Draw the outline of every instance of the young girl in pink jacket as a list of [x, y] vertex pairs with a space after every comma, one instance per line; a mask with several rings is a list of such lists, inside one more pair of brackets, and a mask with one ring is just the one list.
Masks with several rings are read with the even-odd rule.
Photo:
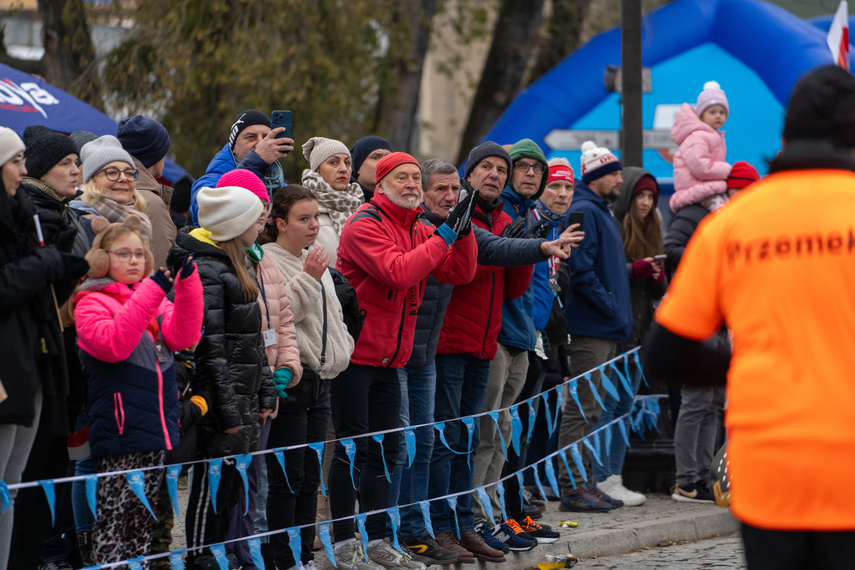
[[729, 115], [729, 105], [724, 92], [716, 81], [706, 82], [694, 109], [685, 102], [676, 115], [671, 131], [672, 141], [681, 146], [673, 159], [674, 173], [674, 194], [670, 197], [669, 205], [674, 213], [691, 204], [702, 203], [712, 210], [726, 201], [726, 181], [732, 166], [725, 161], [726, 151], [724, 132], [719, 130], [725, 123]]
[[[200, 340], [203, 314], [202, 286], [192, 258], [187, 258], [174, 282], [162, 268], [150, 277], [153, 261], [148, 239], [142, 232], [139, 218], [130, 215], [124, 222], [109, 224], [105, 218], [96, 218], [91, 224], [97, 235], [86, 258], [90, 265], [88, 275], [74, 301], [74, 312], [82, 365], [88, 382], [88, 418], [90, 447], [100, 473], [140, 469], [163, 464], [165, 452], [179, 444], [179, 401], [175, 378], [173, 352], [191, 347]], [[156, 499], [163, 470], [141, 471], [142, 477], [124, 474], [98, 479], [97, 516], [92, 533], [94, 564], [103, 564], [146, 555], [151, 541], [151, 516], [131, 487], [138, 484], [152, 505]], [[175, 286], [175, 302], [170, 302], [166, 296]]]

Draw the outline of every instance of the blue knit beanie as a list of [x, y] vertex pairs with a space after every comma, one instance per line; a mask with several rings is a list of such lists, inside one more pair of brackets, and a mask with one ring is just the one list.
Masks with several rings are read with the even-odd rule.
[[144, 167], [149, 168], [166, 156], [171, 144], [167, 130], [156, 120], [140, 115], [121, 120], [118, 125], [117, 137], [125, 150], [140, 161]]

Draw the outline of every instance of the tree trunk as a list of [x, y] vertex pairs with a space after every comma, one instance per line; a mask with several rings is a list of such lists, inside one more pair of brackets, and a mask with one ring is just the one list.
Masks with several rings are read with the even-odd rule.
[[432, 21], [436, 11], [437, 0], [408, 0], [401, 9], [406, 33], [401, 35], [401, 43], [397, 46], [392, 41], [385, 66], [395, 75], [396, 88], [394, 92], [381, 91], [378, 98], [378, 119], [377, 132], [384, 133], [395, 150], [409, 152], [414, 132], [417, 126], [416, 117], [418, 109], [421, 80], [430, 37]]
[[536, 57], [529, 79], [529, 84], [542, 76], [566, 57], [575, 51], [580, 46], [583, 24], [592, 0], [553, 0], [552, 7], [552, 14], [545, 23], [543, 33], [538, 43]]
[[42, 36], [45, 52], [41, 62], [41, 73], [46, 81], [68, 92], [95, 107], [104, 110], [100, 82], [95, 63], [95, 53], [85, 12], [83, 0], [38, 0], [38, 7], [43, 26]]
[[[532, 53], [534, 43], [533, 39], [541, 24], [544, 0], [503, 0], [492, 42], [478, 87], [472, 103], [470, 115], [462, 139], [457, 163], [463, 163], [469, 152], [486, 134], [520, 90], [524, 73]], [[516, 141], [496, 141], [502, 144]]]

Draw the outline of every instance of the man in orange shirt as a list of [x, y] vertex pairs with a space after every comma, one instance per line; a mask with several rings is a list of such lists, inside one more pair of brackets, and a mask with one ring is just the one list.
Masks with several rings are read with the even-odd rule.
[[[855, 464], [855, 299], [855, 158], [855, 78], [842, 68], [829, 66], [807, 73], [794, 88], [786, 114], [781, 154], [771, 163], [770, 175], [702, 222], [687, 248], [667, 295], [655, 316], [658, 323], [649, 342], [646, 372], [669, 381], [728, 385], [727, 424], [731, 434], [728, 450], [732, 511], [742, 522], [748, 568], [851, 568], [855, 559], [855, 501], [850, 493]], [[733, 334], [733, 356], [704, 343], [725, 322]]]

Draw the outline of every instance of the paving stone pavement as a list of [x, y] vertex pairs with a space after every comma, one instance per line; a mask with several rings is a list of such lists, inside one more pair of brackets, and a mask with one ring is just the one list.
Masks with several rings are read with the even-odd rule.
[[726, 536], [693, 542], [684, 542], [664, 547], [655, 547], [622, 555], [609, 556], [581, 561], [576, 567], [589, 570], [745, 570], [742, 544], [738, 532]]

